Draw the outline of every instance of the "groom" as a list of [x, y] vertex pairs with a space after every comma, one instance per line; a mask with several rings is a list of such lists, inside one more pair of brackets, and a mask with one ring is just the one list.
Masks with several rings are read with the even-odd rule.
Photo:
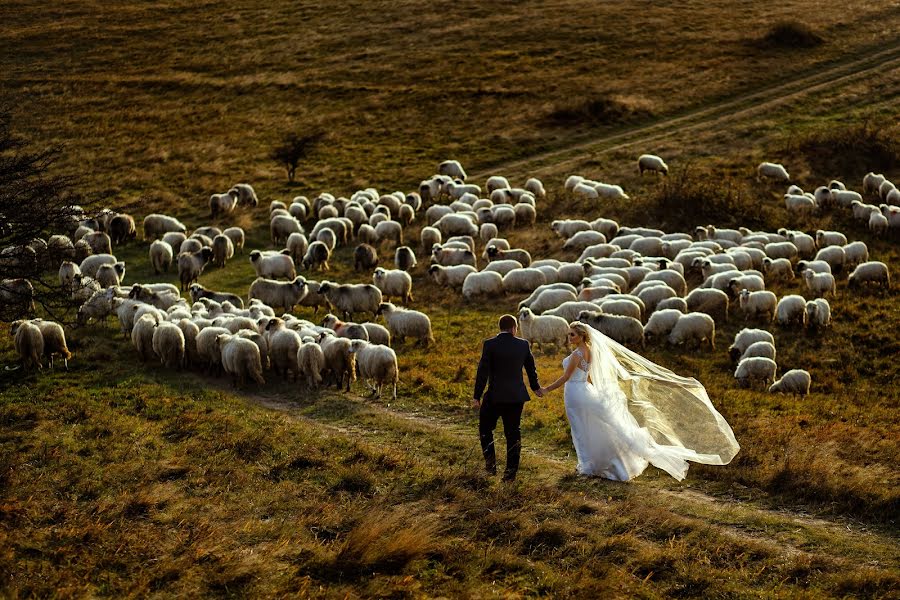
[[[531, 389], [542, 398], [529, 341], [516, 337], [517, 321], [512, 315], [503, 315], [499, 321], [500, 334], [484, 342], [476, 377], [473, 408], [479, 409], [479, 435], [486, 468], [489, 474], [495, 475], [497, 471], [493, 435], [498, 419], [502, 419], [507, 446], [507, 455], [503, 481], [511, 481], [515, 479], [519, 463], [521, 446], [520, 421], [524, 403], [530, 399], [522, 378], [522, 368], [526, 371]], [[483, 392], [487, 384], [487, 393]]]

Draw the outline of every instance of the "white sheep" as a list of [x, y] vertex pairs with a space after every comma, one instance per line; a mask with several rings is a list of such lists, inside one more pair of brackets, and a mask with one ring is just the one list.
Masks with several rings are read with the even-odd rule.
[[770, 332], [764, 330], [744, 328], [735, 335], [733, 344], [728, 349], [730, 356], [733, 362], [737, 362], [751, 344], [761, 341], [765, 341], [771, 343], [774, 347], [774, 338]]
[[649, 341], [655, 338], [661, 338], [668, 337], [683, 312], [673, 309], [661, 309], [652, 313], [649, 318], [647, 323], [644, 327], [644, 335], [646, 340]]
[[215, 218], [218, 214], [227, 215], [233, 211], [238, 202], [239, 196], [237, 190], [231, 190], [223, 194], [212, 194], [209, 199], [208, 205], [209, 205], [211, 218]]
[[817, 297], [823, 297], [829, 294], [836, 296], [836, 285], [834, 276], [827, 273], [816, 273], [810, 270], [806, 270], [803, 274], [807, 289]]
[[[48, 363], [51, 369], [54, 367], [54, 356], [58, 355], [63, 358], [65, 370], [68, 371], [68, 360], [72, 355], [67, 346], [63, 327], [57, 322], [41, 319], [33, 319], [28, 322], [37, 326], [41, 334], [43, 341], [42, 355], [48, 359]], [[25, 321], [14, 321], [11, 325], [10, 333], [15, 339], [18, 327], [27, 322]]]
[[456, 160], [445, 160], [438, 165], [438, 173], [452, 178], [457, 178], [463, 181], [466, 179], [466, 174], [460, 162]]
[[745, 316], [745, 320], [762, 316], [765, 322], [771, 322], [775, 317], [778, 301], [774, 293], [765, 290], [751, 291], [747, 289], [742, 289], [739, 295], [739, 305]]
[[818, 207], [814, 198], [802, 195], [791, 195], [785, 194], [784, 198], [786, 209], [791, 212], [810, 212], [815, 211]]
[[29, 369], [35, 368], [42, 369], [41, 357], [44, 353], [44, 339], [40, 329], [33, 321], [24, 321], [17, 325], [12, 333], [14, 337], [14, 345], [24, 368]]
[[387, 384], [392, 385], [392, 397], [396, 401], [397, 393], [397, 385], [399, 381], [399, 368], [396, 353], [387, 346], [369, 343], [362, 340], [353, 340], [351, 344], [350, 352], [356, 355], [356, 364], [359, 371], [359, 376], [371, 390], [374, 398], [380, 398], [383, 386]]
[[430, 251], [435, 244], [440, 244], [442, 240], [442, 234], [436, 227], [427, 226], [422, 228], [420, 234], [420, 238], [423, 251]]
[[179, 279], [181, 286], [181, 291], [185, 290], [193, 283], [197, 281], [205, 266], [212, 257], [212, 249], [204, 247], [193, 253], [183, 252], [178, 255], [177, 260]]
[[552, 343], [558, 348], [562, 348], [565, 343], [568, 331], [568, 323], [560, 317], [549, 315], [535, 315], [530, 308], [524, 307], [519, 312], [519, 323], [521, 336], [528, 341], [530, 345]]
[[314, 341], [307, 341], [308, 339], [304, 339], [297, 352], [296, 364], [300, 370], [301, 375], [305, 377], [307, 387], [315, 390], [322, 381], [322, 374], [326, 366], [326, 361], [324, 353], [320, 345]]
[[344, 320], [351, 321], [354, 313], [371, 313], [373, 317], [377, 316], [383, 297], [381, 291], [375, 286], [371, 284], [340, 284], [324, 281], [319, 284], [319, 292], [324, 295], [328, 302], [341, 312]]
[[643, 175], [643, 172], [647, 171], [651, 171], [663, 174], [664, 176], [668, 176], [668, 167], [661, 157], [650, 154], [642, 154], [638, 160], [638, 167], [640, 175]]
[[146, 216], [143, 221], [144, 237], [145, 240], [154, 240], [169, 232], [178, 232], [185, 233], [186, 229], [185, 225], [173, 217], [155, 213]]
[[806, 323], [809, 328], [814, 330], [823, 329], [831, 325], [831, 309], [828, 301], [822, 298], [817, 299], [806, 302], [806, 310], [807, 316]]
[[389, 302], [382, 302], [378, 308], [377, 314], [383, 315], [392, 338], [401, 341], [406, 337], [414, 337], [426, 346], [434, 342], [430, 318], [424, 313], [395, 306]]
[[762, 265], [762, 270], [768, 280], [773, 281], [781, 280], [788, 281], [793, 280], [795, 276], [792, 264], [787, 258], [779, 258], [773, 259], [765, 256]]
[[82, 275], [93, 278], [96, 278], [97, 272], [101, 266], [106, 264], [110, 265], [114, 265], [117, 261], [116, 257], [110, 254], [97, 254], [86, 257], [79, 265], [79, 269]]
[[162, 365], [171, 368], [180, 368], [184, 366], [186, 353], [184, 333], [180, 327], [174, 323], [166, 321], [158, 322], [152, 335], [151, 346], [154, 353], [159, 358]]
[[[346, 338], [339, 338], [326, 333], [322, 333], [319, 340], [325, 359], [325, 372], [330, 373], [334, 380], [337, 389], [344, 389], [349, 392], [352, 383], [356, 380], [356, 372], [355, 355], [351, 351], [351, 340]], [[347, 381], [345, 389], [344, 382], [345, 376]]]
[[879, 286], [883, 285], [886, 289], [890, 289], [890, 277], [888, 268], [885, 263], [878, 261], [870, 261], [859, 264], [848, 276], [848, 288], [854, 288], [863, 285], [874, 284]]
[[505, 291], [503, 283], [503, 278], [499, 273], [491, 271], [484, 271], [480, 272], [471, 272], [465, 278], [462, 285], [462, 294], [464, 298], [469, 299], [481, 296], [490, 296], [495, 297], [503, 295]]
[[740, 358], [740, 360], [755, 357], [763, 357], [768, 358], [774, 361], [776, 357], [776, 350], [774, 345], [767, 341], [759, 341], [749, 345]]
[[490, 262], [484, 267], [483, 271], [491, 271], [496, 272], [503, 276], [515, 269], [522, 269], [523, 265], [517, 261], [508, 259], [506, 260], [499, 260]]
[[605, 236], [599, 232], [591, 230], [587, 230], [577, 232], [566, 240], [563, 247], [564, 250], [574, 250], [582, 253], [586, 248], [600, 244], [605, 244], [607, 241]]
[[477, 268], [477, 260], [475, 255], [471, 250], [467, 249], [452, 247], [443, 247], [439, 245], [435, 245], [432, 249], [432, 263], [446, 267], [460, 265], [469, 265]]
[[464, 214], [451, 213], [443, 216], [433, 225], [444, 237], [459, 235], [477, 236], [479, 231], [478, 227], [468, 215]]
[[236, 192], [240, 203], [255, 207], [258, 205], [258, 198], [253, 188], [250, 184], [242, 183], [238, 183], [233, 186], [229, 192]]
[[153, 273], [156, 275], [162, 272], [168, 272], [173, 260], [174, 255], [172, 246], [164, 241], [158, 240], [154, 240], [149, 247], [149, 253], [150, 263], [153, 269]]
[[103, 288], [107, 288], [121, 285], [125, 272], [125, 263], [120, 261], [112, 265], [108, 264], [101, 265], [97, 271], [96, 276], [97, 283]]
[[276, 215], [271, 218], [270, 225], [270, 233], [272, 244], [278, 246], [286, 242], [291, 233], [304, 233], [303, 227], [298, 220], [288, 214], [286, 215]]
[[542, 182], [536, 178], [532, 177], [527, 179], [524, 185], [524, 189], [532, 194], [539, 199], [546, 199], [546, 193], [545, 188]]
[[745, 388], [751, 386], [754, 381], [761, 380], [766, 387], [774, 382], [777, 371], [777, 365], [774, 360], [763, 357], [752, 357], [741, 360], [738, 364], [734, 374], [739, 386]]
[[788, 295], [781, 298], [778, 302], [776, 310], [776, 322], [782, 326], [788, 326], [795, 325], [799, 327], [805, 327], [807, 323], [807, 317], [806, 300], [802, 296], [796, 295]]
[[60, 285], [67, 290], [71, 290], [74, 288], [76, 280], [80, 280], [81, 272], [79, 266], [69, 261], [63, 261], [60, 266], [58, 274]]
[[578, 320], [590, 326], [618, 342], [622, 344], [637, 345], [644, 348], [645, 342], [641, 321], [627, 316], [604, 314], [598, 311], [582, 311], [578, 316]]
[[868, 248], [864, 242], [860, 241], [855, 241], [845, 245], [842, 247], [844, 254], [844, 267], [851, 268], [869, 260], [869, 255]]
[[567, 239], [582, 231], [592, 231], [591, 224], [585, 220], [576, 220], [570, 219], [568, 220], [554, 220], [551, 224], [552, 231], [561, 237]]
[[547, 289], [540, 293], [528, 306], [536, 314], [540, 315], [556, 308], [566, 302], [575, 302], [577, 299], [575, 292], [567, 289]]
[[293, 261], [290, 256], [280, 252], [255, 250], [250, 253], [249, 259], [253, 267], [257, 277], [273, 279], [280, 278], [294, 279], [296, 276], [296, 269]]
[[802, 396], [808, 395], [811, 383], [811, 376], [807, 371], [800, 369], [792, 369], [783, 374], [781, 378], [773, 383], [768, 389], [768, 393], [783, 393], [798, 394]]
[[401, 270], [388, 270], [379, 267], [374, 270], [373, 277], [373, 283], [381, 290], [383, 297], [389, 300], [393, 297], [399, 298], [401, 302], [407, 304], [413, 301], [412, 290], [412, 279], [408, 272]]
[[502, 283], [504, 291], [508, 293], [530, 293], [540, 286], [546, 284], [546, 278], [542, 272], [538, 269], [528, 267], [526, 268], [514, 269], [506, 273], [502, 278]]
[[131, 340], [140, 357], [142, 362], [153, 358], [155, 354], [152, 343], [154, 333], [159, 320], [154, 314], [145, 314], [135, 319], [130, 335]]
[[563, 318], [568, 322], [576, 321], [580, 313], [584, 311], [596, 311], [599, 307], [592, 302], [580, 301], [567, 301], [553, 309], [542, 313], [543, 315], [556, 316]]
[[295, 381], [303, 372], [298, 360], [298, 353], [302, 343], [300, 334], [292, 329], [286, 328], [284, 319], [271, 317], [265, 325], [262, 332], [268, 344], [268, 353], [272, 368], [275, 373]]
[[793, 243], [785, 241], [786, 242], [774, 242], [765, 244], [764, 249], [765, 255], [772, 259], [783, 258], [793, 260], [799, 257], [799, 252], [797, 248]]
[[282, 308], [289, 313], [293, 311], [294, 306], [300, 304], [307, 292], [306, 281], [303, 277], [297, 277], [289, 282], [285, 282], [259, 277], [250, 285], [248, 296], [249, 300], [258, 299], [267, 305], [276, 308]]
[[574, 195], [579, 198], [589, 200], [594, 200], [599, 199], [600, 195], [593, 185], [591, 185], [583, 181], [579, 181], [571, 190]]
[[778, 163], [762, 162], [757, 166], [757, 177], [759, 180], [766, 179], [771, 179], [778, 182], [788, 182], [790, 177], [784, 166]]
[[433, 265], [429, 267], [428, 273], [438, 285], [447, 286], [454, 288], [462, 288], [466, 277], [473, 273], [477, 273], [475, 267], [468, 265], [459, 265], [446, 267], [439, 265]]
[[612, 184], [602, 183], [597, 183], [594, 188], [600, 198], [611, 200], [627, 200], [631, 198], [626, 194], [621, 186]]
[[696, 340], [699, 348], [705, 340], [709, 342], [711, 350], [715, 350], [715, 323], [711, 316], [704, 313], [690, 313], [680, 315], [668, 337], [667, 340], [670, 345], [681, 345], [691, 340]]
[[876, 236], [883, 236], [887, 231], [889, 227], [889, 222], [887, 217], [880, 212], [876, 211], [872, 211], [869, 216], [868, 225], [869, 230]]
[[236, 335], [220, 334], [215, 338], [221, 357], [221, 364], [225, 372], [232, 376], [235, 385], [239, 382], [244, 385], [248, 377], [260, 385], [264, 385], [265, 381], [262, 374], [262, 361], [259, 347], [251, 340]]

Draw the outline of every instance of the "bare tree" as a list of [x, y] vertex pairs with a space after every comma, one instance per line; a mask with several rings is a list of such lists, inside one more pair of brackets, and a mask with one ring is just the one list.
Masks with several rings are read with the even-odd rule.
[[302, 135], [295, 133], [287, 134], [282, 140], [281, 144], [275, 147], [271, 153], [270, 157], [285, 168], [289, 182], [294, 182], [296, 171], [300, 162], [308, 156], [324, 137], [324, 132], [317, 131], [306, 135]]

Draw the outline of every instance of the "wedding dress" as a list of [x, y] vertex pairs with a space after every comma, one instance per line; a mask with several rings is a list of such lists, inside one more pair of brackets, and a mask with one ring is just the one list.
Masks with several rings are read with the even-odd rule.
[[739, 446], [729, 425], [712, 405], [702, 385], [695, 379], [681, 377], [622, 346], [596, 330], [591, 330], [590, 362], [577, 350], [563, 360], [565, 370], [573, 359], [579, 362], [564, 388], [564, 402], [578, 461], [577, 472], [587, 475], [597, 475], [611, 480], [626, 481], [638, 476], [651, 464], [665, 471], [678, 480], [684, 479], [688, 469], [687, 461], [716, 465], [728, 464], [738, 451]]

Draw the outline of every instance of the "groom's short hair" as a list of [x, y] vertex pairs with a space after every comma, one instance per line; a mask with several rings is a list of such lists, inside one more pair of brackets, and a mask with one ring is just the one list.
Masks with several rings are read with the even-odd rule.
[[499, 329], [502, 331], [509, 331], [517, 327], [517, 321], [514, 315], [506, 314], [501, 316], [499, 320]]

